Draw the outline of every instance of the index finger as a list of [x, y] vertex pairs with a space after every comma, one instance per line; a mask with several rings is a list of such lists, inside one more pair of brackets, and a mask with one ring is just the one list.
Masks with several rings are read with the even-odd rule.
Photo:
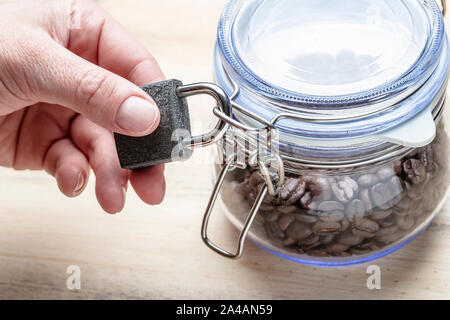
[[156, 60], [147, 49], [143, 46], [130, 34], [112, 17], [103, 9], [91, 1], [75, 1], [76, 5], [71, 10], [80, 17], [77, 18], [79, 25], [69, 30], [66, 43], [68, 49], [81, 57], [102, 67], [140, 86], [147, 84], [164, 80], [165, 78]]

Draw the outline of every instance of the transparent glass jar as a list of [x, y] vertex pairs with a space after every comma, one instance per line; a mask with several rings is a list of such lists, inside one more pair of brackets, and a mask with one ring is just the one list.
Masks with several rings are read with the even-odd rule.
[[[220, 19], [214, 63], [215, 82], [231, 96], [234, 103], [268, 121], [283, 113], [294, 114], [305, 120], [282, 119], [275, 124], [279, 134], [279, 151], [284, 161], [286, 179], [278, 195], [266, 196], [249, 233], [249, 238], [264, 250], [294, 261], [321, 266], [339, 266], [365, 262], [385, 255], [405, 245], [424, 230], [442, 207], [449, 189], [450, 174], [448, 170], [448, 136], [445, 125], [446, 95], [450, 58], [442, 13], [436, 1], [343, 0], [337, 1], [303, 0], [231, 0]], [[222, 208], [231, 222], [241, 230], [258, 193], [265, 182], [257, 167], [229, 171], [220, 194]], [[233, 119], [250, 126], [255, 126], [254, 120], [234, 109]]]

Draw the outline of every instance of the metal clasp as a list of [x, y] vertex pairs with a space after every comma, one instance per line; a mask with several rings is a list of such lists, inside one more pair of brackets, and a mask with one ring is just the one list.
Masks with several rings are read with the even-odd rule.
[[[274, 138], [278, 136], [273, 124], [233, 103], [232, 99], [238, 95], [238, 89], [236, 85], [234, 94], [230, 97], [219, 87], [211, 83], [198, 83], [180, 86], [177, 90], [178, 97], [187, 97], [202, 94], [212, 95], [218, 105], [212, 111], [219, 119], [215, 128], [207, 133], [184, 141], [185, 144], [193, 148], [209, 146], [220, 141], [223, 142], [223, 152], [226, 157], [214, 187], [203, 217], [201, 232], [202, 240], [211, 249], [222, 256], [236, 260], [242, 256], [245, 240], [252, 224], [267, 193], [273, 196], [278, 194], [284, 182], [284, 166], [283, 161], [277, 150], [274, 150]], [[261, 189], [252, 207], [241, 232], [238, 241], [237, 249], [235, 253], [228, 252], [215, 244], [208, 238], [208, 226], [213, 209], [228, 172], [241, 166], [237, 163], [238, 152], [244, 152], [246, 161], [242, 167], [250, 166], [259, 167], [261, 174], [265, 181], [265, 185]], [[232, 108], [252, 118], [262, 125], [260, 128], [250, 127], [232, 118]], [[254, 135], [255, 144], [239, 144], [239, 137], [248, 137]], [[259, 141], [263, 132], [267, 132], [265, 147], [260, 150]], [[271, 169], [274, 162], [276, 166], [276, 173], [272, 174]], [[227, 154], [226, 150], [232, 150], [231, 154]], [[231, 132], [231, 137], [226, 134]]]

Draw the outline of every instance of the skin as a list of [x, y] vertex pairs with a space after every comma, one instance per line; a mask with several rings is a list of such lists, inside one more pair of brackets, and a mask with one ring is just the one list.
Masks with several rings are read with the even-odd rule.
[[[31, 0], [0, 5], [0, 166], [23, 170], [44, 170], [54, 176], [61, 192], [70, 197], [76, 197], [82, 193], [88, 181], [91, 167], [96, 177], [96, 194], [99, 203], [107, 213], [119, 213], [124, 207], [128, 181], [143, 201], [151, 205], [158, 204], [163, 200], [165, 191], [164, 166], [159, 166], [132, 172], [120, 168], [112, 132], [136, 136], [148, 134], [156, 129], [159, 119], [144, 132], [137, 133], [129, 132], [116, 124], [115, 120], [120, 106], [127, 97], [134, 96], [153, 101], [137, 86], [164, 80], [164, 76], [154, 58], [101, 8], [89, 1], [41, 0]], [[72, 28], [75, 17], [74, 13], [79, 15], [79, 28]]]

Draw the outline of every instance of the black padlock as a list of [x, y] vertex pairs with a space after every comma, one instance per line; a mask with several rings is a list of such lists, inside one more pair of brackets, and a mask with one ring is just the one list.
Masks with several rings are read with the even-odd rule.
[[183, 85], [181, 81], [173, 79], [144, 86], [142, 89], [153, 98], [160, 110], [160, 125], [152, 134], [142, 137], [130, 137], [115, 133], [116, 146], [120, 162], [122, 168], [127, 169], [137, 169], [144, 168], [164, 163], [188, 159], [192, 153], [192, 149], [184, 142], [191, 139], [191, 132], [190, 119], [187, 101], [185, 97], [180, 97], [177, 93], [177, 88]]

